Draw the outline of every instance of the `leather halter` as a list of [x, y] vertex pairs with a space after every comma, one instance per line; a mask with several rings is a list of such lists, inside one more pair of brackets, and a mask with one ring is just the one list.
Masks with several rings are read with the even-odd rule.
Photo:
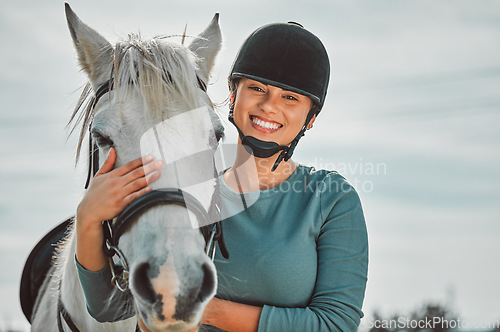
[[[224, 258], [229, 258], [229, 254], [225, 245], [222, 233], [222, 224], [219, 222], [208, 224], [213, 220], [220, 220], [220, 215], [219, 204], [213, 200], [210, 210], [207, 212], [201, 203], [194, 197], [188, 193], [179, 189], [171, 188], [164, 188], [166, 189], [154, 190], [138, 198], [128, 205], [117, 217], [113, 224], [110, 220], [103, 222], [104, 236], [105, 239], [103, 249], [108, 258], [112, 274], [112, 282], [120, 291], [124, 292], [128, 290], [128, 286], [129, 266], [125, 256], [118, 246], [120, 237], [125, 233], [141, 214], [153, 207], [161, 205], [177, 205], [185, 208], [193, 212], [199, 221], [207, 226], [200, 227], [200, 230], [205, 240], [205, 252], [213, 261], [217, 243]], [[122, 265], [116, 265], [112, 258], [117, 255]]]
[[[205, 240], [205, 252], [214, 261], [216, 246], [218, 245], [223, 258], [229, 258], [229, 254], [223, 238], [222, 225], [220, 221], [220, 215], [218, 187], [218, 182], [212, 199], [212, 203], [208, 212], [196, 198], [180, 189], [170, 188], [155, 190], [143, 195], [132, 202], [117, 216], [114, 223], [110, 220], [103, 221], [103, 227], [105, 239], [103, 249], [108, 258], [112, 274], [112, 282], [120, 291], [124, 292], [128, 290], [128, 263], [125, 256], [118, 247], [119, 239], [137, 219], [140, 214], [153, 207], [160, 205], [178, 205], [192, 211], [201, 223], [207, 225], [199, 228]], [[92, 138], [89, 125], [89, 159], [88, 174], [85, 186], [87, 190], [91, 179], [97, 172], [99, 168], [98, 148]], [[67, 311], [61, 299], [61, 285], [59, 285], [57, 323], [59, 332], [64, 332], [62, 318], [72, 332], [80, 332]], [[100, 98], [114, 88], [109, 79], [96, 90], [92, 108], [95, 108]], [[206, 84], [197, 76], [198, 86], [206, 93]], [[119, 266], [114, 264], [113, 258], [116, 254], [123, 265]], [[136, 332], [141, 330], [137, 324]]]

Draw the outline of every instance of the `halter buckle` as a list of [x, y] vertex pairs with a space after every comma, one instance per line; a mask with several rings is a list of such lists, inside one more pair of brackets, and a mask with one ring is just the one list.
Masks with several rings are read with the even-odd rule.
[[126, 292], [129, 288], [128, 286], [129, 282], [129, 267], [124, 255], [116, 246], [110, 246], [110, 248], [118, 257], [120, 263], [121, 261], [121, 266], [117, 265], [113, 260], [112, 257], [108, 257], [108, 260], [112, 275], [111, 282], [114, 286], [122, 292]]
[[212, 225], [212, 229], [210, 231], [210, 235], [208, 240], [206, 243], [205, 251], [206, 255], [210, 257], [213, 262], [215, 257], [215, 252], [216, 246], [214, 242], [214, 240], [216, 233], [216, 229], [215, 225]]

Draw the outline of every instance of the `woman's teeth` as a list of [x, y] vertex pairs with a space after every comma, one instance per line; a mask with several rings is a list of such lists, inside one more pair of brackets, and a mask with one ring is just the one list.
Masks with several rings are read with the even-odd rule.
[[261, 127], [269, 129], [277, 129], [282, 126], [280, 124], [274, 123], [266, 122], [256, 117], [251, 117], [252, 122]]

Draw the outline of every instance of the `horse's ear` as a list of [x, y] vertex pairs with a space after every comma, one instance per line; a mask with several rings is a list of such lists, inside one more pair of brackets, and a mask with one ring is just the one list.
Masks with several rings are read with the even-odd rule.
[[218, 21], [220, 15], [216, 13], [207, 28], [194, 39], [188, 47], [198, 58], [198, 64], [199, 70], [198, 74], [203, 81], [208, 83], [208, 78], [215, 61], [215, 58], [221, 47], [222, 41], [221, 33]]
[[68, 3], [65, 3], [65, 9], [68, 26], [77, 52], [80, 65], [89, 78], [94, 88], [98, 86], [109, 79], [113, 63], [113, 47], [107, 40], [94, 30], [81, 21], [71, 8]]

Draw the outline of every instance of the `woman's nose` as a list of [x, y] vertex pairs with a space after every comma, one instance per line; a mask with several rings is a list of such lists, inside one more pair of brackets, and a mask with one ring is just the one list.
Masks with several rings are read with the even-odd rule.
[[269, 113], [269, 114], [278, 112], [279, 107], [278, 103], [279, 99], [279, 95], [272, 93], [267, 93], [261, 101], [259, 106], [265, 113]]

